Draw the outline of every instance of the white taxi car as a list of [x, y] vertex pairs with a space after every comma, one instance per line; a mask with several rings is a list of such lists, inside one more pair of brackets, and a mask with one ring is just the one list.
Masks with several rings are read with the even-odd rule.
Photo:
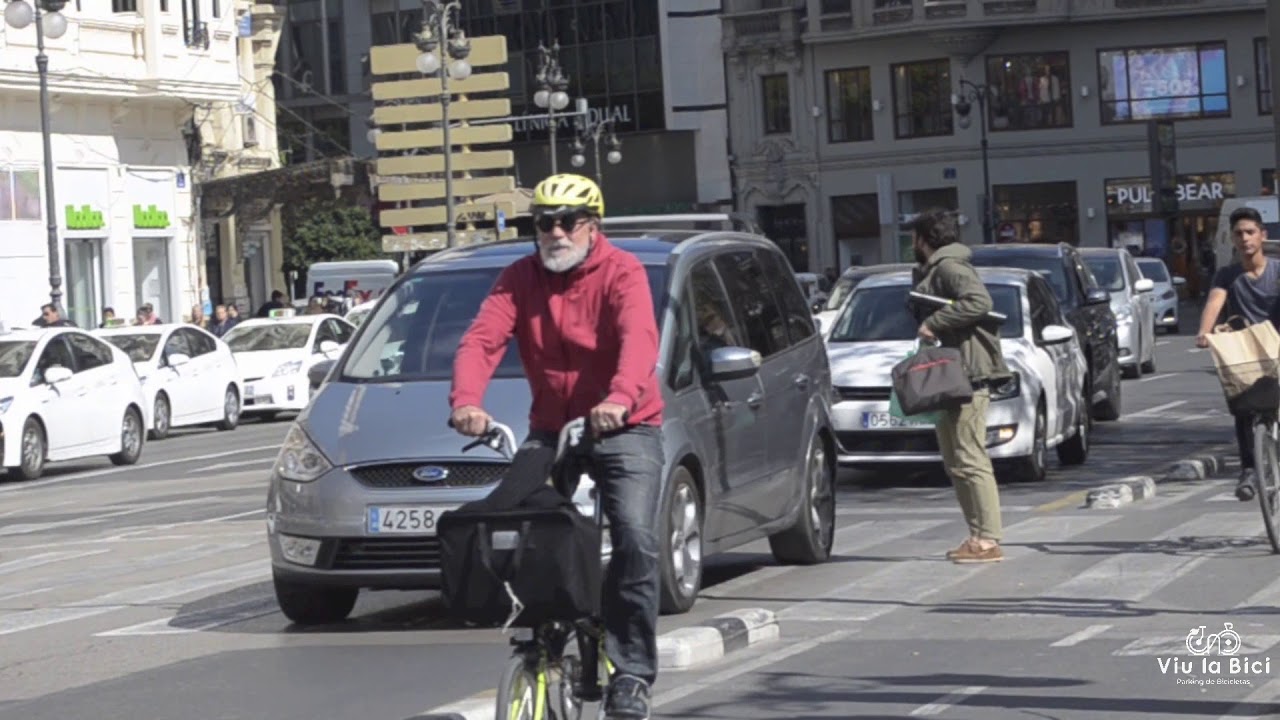
[[[1048, 448], [1055, 448], [1061, 464], [1082, 464], [1087, 457], [1091, 424], [1084, 387], [1086, 366], [1082, 351], [1046, 280], [1035, 272], [1005, 268], [977, 268], [997, 311], [1008, 318], [998, 327], [1002, 351], [1014, 378], [990, 390], [985, 444], [1000, 477], [1037, 481], [1045, 478]], [[841, 446], [840, 463], [849, 466], [881, 466], [900, 463], [937, 463], [941, 458], [933, 425], [901, 419], [890, 415], [891, 369], [913, 349], [919, 324], [907, 307], [911, 273], [898, 271], [869, 276], [855, 290], [834, 326], [827, 344], [836, 398], [832, 416]]]
[[150, 436], [154, 439], [165, 439], [173, 427], [216, 424], [219, 430], [232, 430], [237, 426], [241, 410], [242, 387], [235, 360], [228, 345], [199, 327], [179, 324], [133, 325], [118, 319], [93, 333], [125, 352], [133, 362], [143, 386], [151, 413]]
[[369, 315], [377, 305], [378, 299], [367, 301], [356, 306], [346, 313], [345, 319], [355, 327], [359, 327], [361, 324]]
[[338, 359], [356, 329], [343, 318], [330, 314], [297, 315], [294, 309], [273, 310], [268, 318], [246, 320], [232, 328], [223, 338], [235, 357], [243, 385], [243, 413], [269, 419], [281, 412], [301, 411], [308, 405], [311, 392], [307, 371], [321, 361]]
[[144, 391], [132, 364], [124, 352], [76, 328], [30, 328], [7, 330], [0, 323], [0, 464], [12, 475], [29, 480], [42, 476], [46, 463], [107, 454], [115, 465], [135, 464], [142, 453], [148, 421]]

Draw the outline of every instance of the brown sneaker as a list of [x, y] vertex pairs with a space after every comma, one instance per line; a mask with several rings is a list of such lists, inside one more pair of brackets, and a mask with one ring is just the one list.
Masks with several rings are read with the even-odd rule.
[[964, 553], [973, 552], [972, 544], [974, 539], [971, 537], [965, 540], [955, 549], [947, 551], [946, 556], [946, 560], [952, 560]]
[[956, 564], [970, 564], [996, 562], [1002, 561], [1004, 556], [1002, 550], [998, 544], [983, 550], [977, 543], [969, 543], [968, 545], [958, 548], [950, 558]]

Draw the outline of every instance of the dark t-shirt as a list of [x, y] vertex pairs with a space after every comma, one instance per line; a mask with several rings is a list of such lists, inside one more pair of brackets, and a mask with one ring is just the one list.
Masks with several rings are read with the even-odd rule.
[[1239, 315], [1252, 324], [1268, 319], [1280, 326], [1280, 265], [1280, 261], [1268, 258], [1263, 271], [1256, 279], [1250, 277], [1239, 263], [1218, 269], [1212, 287], [1226, 290], [1228, 294], [1226, 318]]

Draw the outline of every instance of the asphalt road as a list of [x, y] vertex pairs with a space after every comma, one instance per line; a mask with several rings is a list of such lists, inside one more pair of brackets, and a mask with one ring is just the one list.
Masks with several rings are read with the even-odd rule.
[[[700, 603], [686, 616], [663, 619], [663, 631], [739, 607], [767, 607], [780, 613], [783, 639], [742, 652], [707, 670], [663, 675], [657, 687], [659, 717], [1078, 717], [1242, 717], [1266, 714], [1232, 704], [1280, 696], [1280, 659], [1251, 685], [1191, 687], [1160, 671], [1156, 657], [1188, 657], [1183, 639], [1191, 628], [1233, 622], [1251, 656], [1264, 656], [1280, 638], [1280, 557], [1267, 553], [1256, 505], [1233, 500], [1228, 479], [1161, 487], [1159, 497], [1114, 511], [1083, 510], [1079, 494], [1087, 488], [1231, 442], [1232, 432], [1208, 358], [1185, 335], [1161, 339], [1157, 374], [1124, 383], [1124, 420], [1096, 425], [1094, 452], [1085, 467], [1052, 471], [1046, 483], [1003, 487], [1008, 559], [998, 566], [955, 567], [939, 559], [964, 533], [951, 489], [928, 481], [844, 475], [835, 559], [819, 568], [775, 567], [762, 544], [714, 559]], [[192, 431], [147, 446], [139, 466], [118, 470], [104, 461], [54, 467], [39, 483], [0, 483], [0, 719], [191, 720], [357, 718], [400, 720], [492, 687], [508, 648], [498, 632], [458, 629], [442, 619], [429, 593], [365, 593], [349, 623], [322, 630], [295, 629], [274, 609], [263, 525], [265, 475], [289, 422], [249, 423], [234, 432]]]

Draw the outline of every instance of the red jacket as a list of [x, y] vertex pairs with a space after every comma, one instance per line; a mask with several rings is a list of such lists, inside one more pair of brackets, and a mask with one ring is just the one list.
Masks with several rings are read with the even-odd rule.
[[587, 415], [599, 402], [614, 402], [629, 409], [628, 425], [661, 425], [663, 401], [656, 371], [660, 338], [646, 270], [634, 255], [614, 247], [599, 233], [584, 263], [566, 273], [552, 273], [544, 268], [536, 252], [513, 263], [502, 272], [459, 345], [455, 360], [450, 404], [453, 409], [468, 405], [481, 406], [485, 391], [513, 333], [532, 392], [530, 429], [557, 432], [571, 419]]

